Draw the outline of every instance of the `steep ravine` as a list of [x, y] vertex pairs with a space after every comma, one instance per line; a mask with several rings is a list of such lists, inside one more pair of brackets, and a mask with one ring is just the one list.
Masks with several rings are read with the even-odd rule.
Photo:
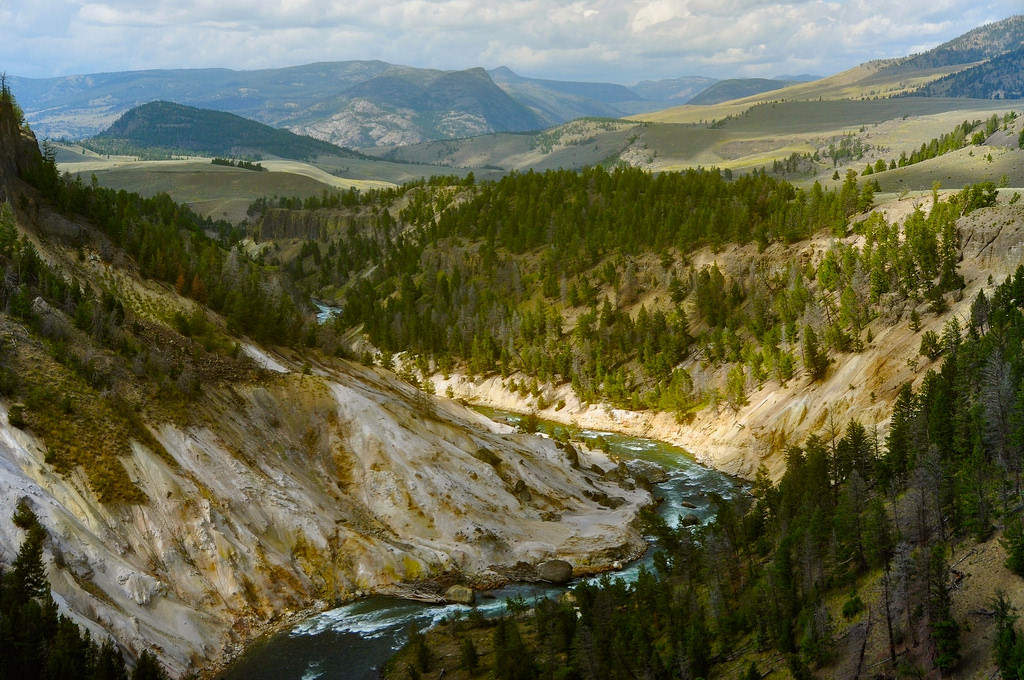
[[[50, 533], [45, 548], [55, 597], [73, 617], [99, 635], [109, 634], [135, 652], [153, 647], [174, 674], [210, 666], [235, 654], [243, 644], [287, 614], [429, 578], [491, 586], [505, 579], [506, 569], [556, 558], [568, 560], [580, 571], [600, 569], [643, 550], [644, 543], [632, 522], [650, 494], [612, 482], [591, 465], [612, 469], [608, 460], [581, 451], [579, 468], [551, 440], [519, 434], [452, 403], [425, 397], [383, 373], [342, 363], [310, 374], [268, 371], [263, 382], [213, 389], [197, 402], [201, 425], [185, 428], [163, 423], [154, 433], [170, 455], [168, 460], [136, 443], [125, 467], [150, 500], [148, 504], [115, 508], [98, 503], [80, 472], [63, 478], [46, 466], [40, 442], [7, 422], [7, 405], [0, 406], [0, 560], [10, 564], [21, 539], [10, 518], [17, 502], [26, 500]], [[288, 360], [278, 356], [271, 368], [288, 369]]]
[[[747, 403], [736, 410], [725, 403], [697, 411], [687, 421], [680, 421], [674, 414], [651, 411], [635, 412], [599, 404], [581, 403], [568, 384], [543, 386], [545, 408], [536, 410], [537, 399], [511, 391], [502, 377], [473, 378], [457, 373], [432, 378], [437, 394], [447, 393], [466, 402], [525, 413], [534, 412], [542, 418], [585, 428], [608, 430], [670, 442], [693, 453], [699, 462], [731, 474], [752, 479], [760, 465], [765, 465], [773, 479], [779, 479], [784, 471], [786, 446], [800, 443], [813, 432], [826, 437], [831, 429], [841, 435], [849, 420], [857, 420], [884, 445], [892, 405], [901, 387], [908, 382], [917, 387], [929, 368], [938, 369], [941, 358], [933, 363], [919, 353], [922, 334], [930, 330], [941, 336], [944, 324], [955, 316], [966, 329], [971, 303], [982, 289], [988, 294], [1024, 261], [1024, 202], [1009, 203], [1016, 189], [1003, 189], [997, 206], [975, 211], [959, 220], [962, 259], [958, 268], [967, 283], [958, 300], [948, 295], [949, 311], [938, 315], [928, 312], [928, 301], [894, 302], [867, 325], [862, 334], [873, 338], [860, 353], [832, 353], [832, 362], [824, 379], [816, 382], [801, 373], [784, 385], [771, 378], [760, 385], [748, 384]], [[831, 236], [791, 245], [774, 244], [759, 253], [754, 246], [730, 247], [718, 252], [703, 249], [692, 257], [695, 268], [714, 262], [729, 276], [741, 276], [748, 263], [758, 261], [770, 266], [793, 260], [817, 265], [833, 242]], [[891, 221], [903, 219], [917, 204], [928, 210], [931, 195], [890, 199], [877, 207]], [[918, 331], [911, 330], [909, 316], [916, 307], [922, 321]], [[690, 359], [684, 366], [692, 372], [700, 371], [700, 359]], [[527, 376], [509, 376], [517, 383], [530, 381]], [[852, 234], [847, 240], [854, 243], [860, 238]]]

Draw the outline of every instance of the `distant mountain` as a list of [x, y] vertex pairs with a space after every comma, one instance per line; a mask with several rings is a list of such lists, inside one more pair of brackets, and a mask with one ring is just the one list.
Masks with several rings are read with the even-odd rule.
[[711, 78], [693, 76], [657, 81], [644, 81], [632, 86], [595, 82], [560, 81], [529, 78], [518, 75], [506, 67], [489, 71], [492, 79], [518, 101], [522, 102], [547, 121], [548, 126], [559, 125], [570, 120], [588, 117], [619, 117], [658, 110], [687, 103], [691, 97], [717, 81]]
[[294, 131], [354, 147], [417, 143], [430, 140], [466, 137], [503, 131], [516, 132], [535, 130], [545, 127], [545, 121], [496, 85], [484, 69], [477, 68], [461, 71], [433, 71], [394, 66], [372, 78], [357, 84], [336, 96], [316, 104], [290, 120], [288, 127]]
[[990, 59], [979, 65], [966, 69], [931, 82], [919, 89], [915, 94], [921, 96], [944, 97], [961, 97], [981, 99], [1024, 99], [1024, 47]]
[[219, 69], [156, 70], [32, 79], [8, 76], [8, 83], [25, 112], [27, 120], [40, 137], [81, 139], [97, 134], [112, 124], [121, 114], [144, 103], [171, 100], [184, 105], [229, 112], [273, 126], [311, 134], [345, 146], [386, 144], [397, 138], [413, 141], [465, 136], [497, 131], [519, 131], [543, 127], [542, 119], [498, 88], [482, 68], [451, 72], [396, 66], [378, 61], [351, 61], [312, 64], [288, 68], [250, 71]]
[[716, 80], [698, 77], [643, 82], [631, 87], [611, 83], [560, 81], [523, 77], [504, 67], [487, 72], [479, 68], [458, 71], [445, 71], [407, 67], [379, 61], [320, 62], [287, 68], [244, 71], [221, 69], [151, 70], [32, 79], [8, 76], [8, 81], [35, 132], [42, 138], [84, 139], [104, 131], [128, 110], [153, 101], [173, 101], [182, 105], [227, 112], [255, 121], [351, 147], [391, 146], [498, 132], [520, 132], [553, 126], [582, 117], [619, 117], [681, 105]]
[[729, 79], [716, 82], [686, 102], [692, 105], [711, 105], [772, 91], [778, 90], [801, 81], [789, 81], [770, 79], [752, 78], [748, 79]]
[[505, 66], [488, 72], [494, 82], [514, 99], [527, 107], [543, 120], [547, 128], [573, 119], [592, 116], [619, 117], [631, 112], [633, 108], [630, 104], [643, 99], [630, 89], [617, 84], [562, 81], [529, 78], [518, 75]]
[[174, 101], [186, 105], [229, 112], [273, 126], [284, 126], [296, 113], [385, 71], [391, 65], [378, 61], [351, 61], [345, 62], [319, 63], [287, 68], [251, 71], [236, 71], [225, 69], [189, 69], [134, 71], [34, 79], [8, 76], [8, 83], [25, 112], [28, 121], [39, 137], [80, 139], [94, 135], [106, 129], [127, 110], [152, 101]]
[[966, 65], [993, 58], [1024, 46], [1024, 15], [1016, 15], [1003, 20], [987, 24], [972, 30], [929, 51], [907, 57], [883, 70], [890, 73], [906, 73], [959, 65]]
[[630, 89], [646, 99], [663, 103], [667, 107], [677, 106], [688, 103], [697, 94], [717, 82], [717, 79], [700, 76], [686, 76], [678, 78], [653, 81], [642, 81], [634, 85]]
[[271, 157], [305, 160], [322, 155], [357, 157], [362, 156], [327, 142], [258, 123], [230, 113], [191, 107], [164, 101], [156, 101], [134, 108], [125, 113], [109, 128], [84, 143], [92, 149], [109, 153], [137, 153], [149, 150], [161, 150], [170, 152], [260, 159]]

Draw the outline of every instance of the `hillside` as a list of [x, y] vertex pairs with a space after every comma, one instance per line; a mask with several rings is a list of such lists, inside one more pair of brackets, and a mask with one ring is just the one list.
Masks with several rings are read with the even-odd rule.
[[1018, 15], [981, 26], [923, 53], [912, 55], [887, 67], [886, 72], [896, 74], [904, 74], [919, 70], [925, 70], [953, 66], [965, 66], [992, 59], [1021, 48], [1024, 43], [1024, 15]]
[[[797, 83], [783, 88], [703, 107], [684, 105], [662, 111], [635, 116], [631, 118], [652, 122], [689, 124], [740, 116], [752, 106], [780, 101], [865, 100], [920, 94], [929, 83], [978, 65], [982, 61], [999, 57], [1020, 48], [1024, 14], [985, 25], [924, 53], [905, 57], [895, 56], [866, 63], [814, 81]], [[997, 81], [993, 87], [976, 92], [975, 96], [985, 99], [1001, 96]], [[947, 97], [941, 89], [928, 94]]]
[[[964, 121], [979, 121], [1014, 110], [1013, 102], [948, 98], [906, 97], [889, 99], [789, 101], [685, 107], [660, 113], [622, 119], [582, 119], [534, 134], [493, 135], [366, 150], [370, 154], [394, 162], [429, 163], [449, 167], [454, 171], [539, 170], [623, 165], [658, 172], [703, 166], [743, 173], [764, 168], [807, 187], [817, 180], [825, 184], [838, 184], [831, 176], [838, 169], [841, 176], [850, 165], [860, 172], [868, 158], [873, 162], [882, 155], [888, 160], [910, 153]], [[1024, 174], [1024, 167], [1010, 165], [1004, 171], [1015, 181]], [[913, 180], [906, 188], [928, 190], [932, 183]], [[681, 117], [690, 122], [671, 122]]]
[[1024, 46], [994, 57], [980, 64], [931, 82], [919, 89], [916, 94], [923, 96], [1007, 99], [1024, 99]]
[[[551, 127], [576, 118], [597, 116], [608, 117], [617, 117], [630, 110], [628, 103], [640, 99], [637, 94], [620, 85], [596, 83], [567, 82], [525, 78], [504, 67], [489, 72], [495, 83], [516, 100], [535, 112], [545, 127]], [[658, 106], [651, 104], [652, 109]]]
[[782, 80], [751, 78], [753, 79], [727, 79], [715, 83], [695, 96], [686, 103], [690, 105], [699, 106], [710, 105], [747, 97], [781, 89], [793, 84], [793, 82]]
[[462, 137], [501, 131], [518, 131], [538, 129], [543, 125], [540, 118], [513, 99], [495, 84], [482, 68], [453, 72], [427, 71], [402, 67], [391, 67], [380, 75], [355, 85], [338, 96], [319, 103], [288, 121], [288, 126], [295, 131], [353, 147], [372, 147], [387, 144], [409, 144], [431, 139]]
[[[0, 559], [6, 566], [15, 562], [27, 522], [12, 515], [31, 511], [42, 527], [41, 555], [60, 610], [101, 640], [111, 635], [131, 659], [151, 648], [175, 676], [216, 666], [281, 618], [370, 592], [390, 592], [406, 583], [493, 585], [509, 578], [508, 567], [561, 557], [585, 573], [633, 555], [645, 545], [632, 522], [650, 495], [602, 471], [615, 467], [606, 457], [523, 434], [414, 389], [391, 373], [338, 359], [340, 339], [321, 325], [285, 272], [250, 258], [240, 233], [229, 224], [201, 218], [161, 194], [148, 199], [66, 179], [40, 153], [30, 130], [20, 127], [5, 91], [0, 114], [0, 258], [12, 273], [0, 324], [5, 349], [0, 374]], [[3, 627], [4, 640], [23, 633]]]
[[121, 116], [108, 129], [82, 143], [92, 150], [109, 155], [137, 155], [154, 151], [180, 155], [200, 155], [261, 160], [270, 157], [305, 160], [322, 155], [330, 155], [345, 158], [360, 158], [359, 154], [323, 141], [268, 126], [228, 113], [191, 107], [164, 101], [156, 101], [132, 109]]

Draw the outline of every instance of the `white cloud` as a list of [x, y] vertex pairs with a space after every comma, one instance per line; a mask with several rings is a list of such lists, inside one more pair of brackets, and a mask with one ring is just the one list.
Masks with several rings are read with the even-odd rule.
[[832, 73], [873, 58], [897, 56], [933, 47], [986, 21], [1003, 18], [1021, 10], [1019, 1], [911, 0], [881, 4], [874, 0], [509, 0], [279, 0], [257, 3], [246, 0], [0, 0], [0, 20], [15, 31], [0, 41], [0, 69], [16, 75], [41, 76], [133, 69], [205, 67], [264, 68], [328, 60], [377, 59], [408, 65], [450, 69], [506, 65], [528, 76], [630, 82], [695, 74], [721, 77], [799, 72]]

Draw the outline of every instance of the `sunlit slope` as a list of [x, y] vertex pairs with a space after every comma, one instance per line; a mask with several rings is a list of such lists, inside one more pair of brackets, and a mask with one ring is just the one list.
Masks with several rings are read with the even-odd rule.
[[897, 99], [853, 101], [849, 100], [795, 101], [761, 103], [712, 126], [657, 123], [642, 127], [643, 143], [652, 150], [650, 168], [654, 170], [669, 170], [698, 165], [711, 165], [739, 170], [770, 167], [775, 160], [782, 160], [793, 154], [815, 154], [849, 136], [856, 137], [878, 157], [899, 156], [901, 152], [913, 150], [964, 121], [984, 120], [992, 115], [1014, 109], [1014, 102], [953, 99], [897, 98]]
[[632, 120], [672, 123], [698, 123], [738, 115], [755, 104], [778, 101], [859, 100], [906, 94], [931, 81], [963, 69], [964, 65], [949, 66], [906, 73], [896, 73], [886, 68], [896, 65], [898, 60], [879, 60], [866, 63], [828, 77], [710, 106], [697, 106], [685, 105], [657, 112], [632, 116]]

